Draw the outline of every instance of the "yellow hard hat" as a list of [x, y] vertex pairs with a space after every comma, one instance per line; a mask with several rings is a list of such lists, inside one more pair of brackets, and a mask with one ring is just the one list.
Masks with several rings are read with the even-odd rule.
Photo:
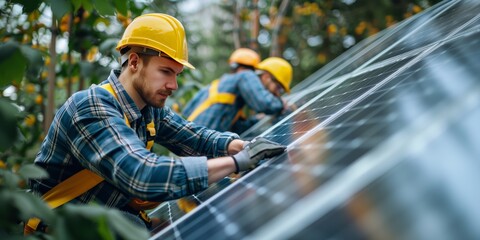
[[229, 64], [235, 63], [248, 66], [256, 67], [257, 65], [260, 61], [260, 57], [258, 53], [251, 49], [247, 48], [237, 48], [231, 55], [229, 59]]
[[287, 61], [281, 58], [277, 57], [270, 57], [263, 60], [263, 61], [258, 64], [257, 69], [265, 71], [267, 71], [272, 74], [275, 78], [283, 87], [287, 93], [290, 92], [290, 86], [292, 79], [292, 71], [293, 73], [292, 66]]
[[126, 28], [122, 38], [116, 48], [119, 52], [126, 47], [142, 47], [157, 51], [159, 55], [162, 53], [167, 55], [179, 63], [192, 69], [196, 69], [188, 62], [188, 50], [184, 27], [176, 18], [166, 14], [154, 13], [142, 15], [134, 19]]

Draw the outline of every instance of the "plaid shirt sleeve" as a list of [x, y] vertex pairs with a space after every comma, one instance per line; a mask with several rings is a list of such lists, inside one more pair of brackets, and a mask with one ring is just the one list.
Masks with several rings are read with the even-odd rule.
[[278, 97], [274, 95], [267, 89], [262, 84], [260, 79], [256, 76], [254, 72], [250, 71], [245, 71], [238, 73], [238, 78], [242, 78], [238, 81], [239, 87], [239, 93], [249, 107], [259, 113], [272, 114], [277, 114], [281, 112], [283, 108], [283, 104], [282, 100]]
[[[71, 153], [73, 159], [77, 159], [82, 166], [102, 176], [108, 182], [129, 195], [146, 200], [161, 201], [180, 197], [200, 191], [208, 187], [208, 171], [205, 157], [177, 158], [156, 155], [145, 149], [145, 145], [136, 134], [134, 130], [126, 124], [119, 104], [107, 91], [97, 89], [88, 92], [88, 97], [77, 94], [61, 113], [58, 113], [60, 129], [59, 134], [66, 134], [63, 144], [68, 150], [61, 151]], [[170, 128], [173, 139], [178, 139], [183, 137], [187, 131], [180, 128]], [[211, 144], [206, 144], [209, 148], [207, 152], [222, 151]], [[167, 128], [160, 127], [159, 135], [165, 133]], [[190, 140], [189, 143], [198, 142], [206, 138], [202, 137], [196, 140]], [[227, 144], [228, 139], [221, 139], [220, 145]], [[178, 136], [174, 131], [179, 131]], [[170, 125], [181, 126], [172, 123]]]
[[207, 156], [208, 158], [226, 156], [228, 155], [228, 144], [234, 139], [240, 138], [237, 134], [229, 132], [219, 132], [196, 124], [192, 122], [187, 121], [172, 111], [168, 108], [163, 108], [158, 119], [162, 119], [155, 124], [159, 127], [157, 133], [157, 142], [166, 147], [171, 151], [180, 156]]

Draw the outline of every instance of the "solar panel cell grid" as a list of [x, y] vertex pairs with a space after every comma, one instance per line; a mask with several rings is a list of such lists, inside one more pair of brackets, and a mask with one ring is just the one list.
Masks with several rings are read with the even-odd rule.
[[[204, 192], [190, 197], [199, 207], [187, 214], [173, 202], [163, 205], [150, 215], [168, 216], [170, 225], [151, 239], [276, 239], [280, 238], [309, 239], [337, 238], [342, 239], [474, 239], [480, 237], [480, 231], [474, 226], [480, 218], [469, 209], [480, 210], [473, 198], [480, 200], [474, 185], [480, 178], [480, 170], [475, 160], [480, 154], [477, 145], [479, 140], [480, 100], [480, 60], [480, 32], [470, 25], [479, 19], [480, 1], [446, 1], [405, 24], [399, 24], [400, 30], [390, 29], [387, 33], [397, 42], [372, 64], [330, 80], [330, 84], [308, 93], [297, 111], [287, 116], [262, 133], [264, 137], [288, 145], [288, 152], [266, 162], [239, 179], [225, 179]], [[448, 227], [455, 223], [450, 218], [455, 216], [463, 225], [458, 228]], [[324, 79], [318, 75], [318, 84], [324, 84]], [[265, 122], [259, 130], [273, 124]], [[405, 39], [401, 31], [410, 33]], [[250, 131], [251, 137], [260, 132]]]

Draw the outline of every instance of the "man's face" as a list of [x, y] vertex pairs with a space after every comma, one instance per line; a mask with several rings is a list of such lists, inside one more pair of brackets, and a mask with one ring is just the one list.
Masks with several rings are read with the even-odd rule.
[[139, 77], [134, 79], [133, 85], [136, 90], [145, 103], [150, 106], [159, 108], [164, 106], [167, 98], [178, 88], [176, 77], [183, 71], [183, 65], [169, 58], [165, 57], [152, 56], [146, 66], [144, 60], [140, 72]]
[[273, 74], [272, 76], [269, 72], [265, 72], [261, 75], [261, 79], [262, 83], [265, 87], [268, 90], [273, 94], [278, 97], [279, 97], [283, 94], [284, 90], [282, 86], [279, 82], [274, 79]]

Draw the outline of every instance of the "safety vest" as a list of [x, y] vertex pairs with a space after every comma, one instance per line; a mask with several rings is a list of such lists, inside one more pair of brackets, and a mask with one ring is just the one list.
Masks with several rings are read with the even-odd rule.
[[[232, 93], [219, 93], [218, 90], [218, 85], [220, 81], [219, 79], [215, 79], [211, 84], [208, 97], [193, 111], [187, 119], [187, 120], [192, 121], [193, 121], [202, 113], [211, 106], [215, 104], [226, 104], [233, 105], [236, 99], [236, 95]], [[237, 113], [233, 120], [231, 124], [232, 126], [242, 115], [243, 111], [240, 109]]]
[[[42, 198], [50, 208], [54, 209], [72, 200], [96, 186], [104, 180], [102, 177], [87, 169], [83, 169], [60, 183], [51, 189], [42, 196]], [[152, 209], [158, 206], [160, 202], [145, 201], [134, 197], [128, 205], [134, 209], [140, 212], [144, 221], [149, 221], [148, 217], [145, 213], [144, 210]], [[146, 149], [150, 151], [152, 149], [156, 132], [155, 126], [153, 120], [147, 124], [148, 135]], [[29, 218], [24, 228], [29, 230], [24, 230], [25, 234], [29, 234], [38, 229], [41, 222], [39, 218]], [[118, 98], [110, 83], [99, 86], [110, 92], [118, 101]], [[124, 118], [128, 127], [132, 126], [124, 113]]]

